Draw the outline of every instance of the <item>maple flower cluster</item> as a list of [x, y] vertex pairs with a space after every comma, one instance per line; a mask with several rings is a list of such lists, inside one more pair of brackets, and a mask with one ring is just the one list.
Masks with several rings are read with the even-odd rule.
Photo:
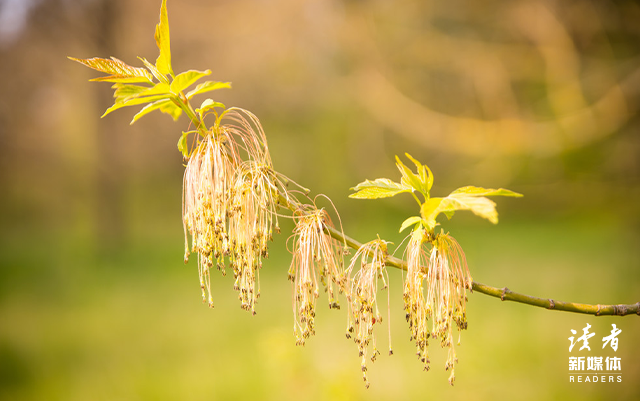
[[339, 242], [332, 238], [326, 231], [327, 226], [333, 227], [331, 220], [326, 210], [307, 205], [307, 208], [300, 208], [294, 217], [295, 223], [294, 233], [290, 238], [293, 242], [293, 256], [288, 275], [293, 284], [292, 300], [294, 316], [294, 330], [297, 345], [304, 345], [306, 339], [315, 334], [315, 328], [314, 324], [316, 300], [319, 296], [319, 283], [323, 284], [328, 295], [329, 309], [340, 309], [337, 295], [346, 291], [347, 287], [347, 277], [344, 271], [342, 256], [343, 251]]
[[[467, 290], [472, 290], [472, 281], [463, 251], [455, 239], [448, 234], [438, 234], [428, 233], [421, 229], [413, 230], [407, 249], [407, 275], [404, 287], [403, 297], [406, 316], [411, 332], [411, 338], [416, 344], [418, 358], [424, 363], [424, 369], [429, 370], [428, 341], [430, 337], [440, 340], [441, 347], [448, 348], [448, 358], [445, 365], [446, 370], [452, 370], [448, 382], [453, 385], [455, 377], [454, 366], [457, 361], [453, 338], [453, 328], [454, 322], [460, 331], [467, 328], [466, 314]], [[427, 323], [431, 318], [431, 329]]]
[[[259, 270], [262, 266], [262, 259], [268, 257], [268, 243], [272, 238], [273, 230], [279, 230], [276, 211], [280, 194], [287, 192], [279, 174], [273, 170], [264, 134], [257, 118], [249, 112], [239, 109], [230, 109], [226, 115], [228, 123], [213, 127], [194, 149], [189, 159], [184, 173], [182, 214], [185, 233], [185, 264], [191, 252], [198, 255], [198, 267], [203, 300], [213, 307], [210, 283], [210, 270], [215, 266], [225, 274], [225, 257], [233, 271], [235, 282], [234, 287], [240, 294], [241, 307], [255, 314], [256, 301], [259, 296]], [[247, 159], [243, 160], [242, 153], [247, 154]]]
[[[389, 279], [385, 264], [388, 254], [386, 241], [378, 239], [369, 242], [361, 246], [352, 258], [346, 274], [350, 278], [350, 290], [346, 295], [349, 308], [348, 318], [347, 339], [352, 338], [358, 347], [359, 355], [362, 359], [361, 364], [365, 386], [369, 388], [369, 382], [367, 378], [367, 363], [369, 348], [372, 348], [370, 360], [374, 362], [380, 353], [377, 347], [373, 328], [376, 323], [381, 324], [383, 320], [378, 306], [377, 295], [380, 281], [382, 290], [388, 290]], [[392, 355], [390, 336], [389, 329], [389, 354]], [[356, 267], [360, 268], [351, 277]], [[387, 302], [387, 311], [389, 317], [389, 306]]]

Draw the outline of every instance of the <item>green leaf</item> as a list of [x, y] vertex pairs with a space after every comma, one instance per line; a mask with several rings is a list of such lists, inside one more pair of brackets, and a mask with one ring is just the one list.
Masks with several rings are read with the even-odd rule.
[[150, 88], [149, 88], [142, 92], [138, 94], [131, 97], [129, 98], [136, 97], [148, 96], [157, 95], [165, 95], [166, 97], [170, 97], [171, 95], [170, 91], [170, 87], [168, 84], [164, 83], [161, 82]]
[[478, 216], [488, 220], [494, 224], [498, 224], [498, 216], [495, 202], [485, 197], [470, 196], [459, 194], [461, 195], [451, 195], [443, 199], [443, 201], [440, 206], [440, 212], [448, 213], [452, 213], [458, 210], [469, 210]]
[[144, 58], [140, 57], [138, 57], [144, 64], [145, 66], [158, 81], [169, 84], [169, 82], [168, 78], [163, 73], [159, 71], [159, 69]]
[[173, 117], [174, 121], [181, 115], [182, 111], [179, 107], [174, 104], [170, 99], [162, 99], [149, 104], [148, 104], [135, 115], [130, 123], [131, 125], [139, 119], [145, 115], [155, 110], [159, 110], [167, 114], [169, 114]]
[[449, 221], [452, 218], [455, 213], [455, 211], [451, 210], [447, 211], [443, 211], [443, 212]]
[[171, 64], [170, 39], [169, 25], [168, 20], [168, 15], [166, 7], [166, 0], [163, 0], [161, 5], [160, 14], [160, 19], [159, 24], [156, 25], [155, 35], [155, 39], [157, 46], [159, 49], [159, 55], [156, 61], [156, 66], [159, 72], [165, 75], [169, 75], [174, 76]]
[[501, 188], [497, 189], [487, 189], [480, 187], [471, 186], [467, 186], [454, 190], [449, 196], [463, 194], [471, 196], [504, 196], [517, 197], [521, 197], [524, 195], [505, 189]]
[[150, 103], [145, 106], [135, 115], [130, 123], [130, 125], [134, 124], [136, 121], [145, 115], [151, 112], [160, 108], [164, 102], [170, 102], [170, 100], [164, 99], [166, 100], [161, 100], [151, 103]]
[[96, 58], [84, 59], [80, 59], [72, 57], [67, 57], [92, 69], [112, 75], [93, 79], [91, 81], [123, 82], [132, 83], [138, 82], [153, 83], [153, 77], [149, 72], [142, 68], [130, 66], [115, 57], [111, 57], [111, 59]]
[[422, 189], [422, 184], [419, 176], [415, 174], [406, 166], [402, 163], [398, 156], [396, 156], [396, 164], [402, 176], [401, 183], [412, 188], [417, 191], [424, 193]]
[[433, 228], [437, 224], [436, 219], [439, 214], [444, 213], [449, 219], [454, 216], [455, 211], [462, 210], [468, 210], [480, 217], [484, 218], [495, 224], [498, 224], [498, 215], [495, 202], [485, 197], [488, 196], [502, 196], [521, 197], [522, 195], [506, 189], [487, 189], [479, 187], [468, 186], [457, 189], [444, 198], [432, 198], [424, 204], [421, 209], [421, 214], [428, 227]]
[[367, 180], [350, 189], [357, 191], [356, 193], [349, 195], [350, 198], [363, 199], [373, 199], [391, 197], [404, 192], [412, 192], [411, 186], [401, 183], [397, 183], [385, 178], [380, 178], [373, 181]]
[[413, 216], [408, 218], [403, 222], [399, 231], [400, 232], [404, 231], [407, 228], [412, 225], [421, 223], [422, 222], [422, 218], [418, 216]]
[[427, 194], [428, 194], [433, 184], [434, 179], [431, 171], [428, 166], [422, 164], [415, 159], [409, 154], [405, 152], [405, 156], [411, 160], [416, 166], [420, 179], [421, 183], [423, 184], [423, 188]]
[[440, 208], [443, 198], [435, 197], [428, 199], [421, 207], [421, 215], [426, 227], [429, 231], [433, 230], [437, 224], [436, 219], [437, 215], [441, 212]]
[[150, 82], [145, 78], [141, 77], [116, 76], [115, 76], [109, 76], [105, 77], [100, 77], [91, 79], [88, 81], [95, 82], [101, 82], [122, 83], [146, 83]]
[[185, 158], [188, 157], [188, 148], [187, 141], [188, 133], [190, 132], [183, 132], [182, 135], [179, 140], [177, 145], [178, 149], [183, 155]]
[[155, 96], [150, 96], [130, 98], [131, 99], [118, 103], [116, 103], [106, 110], [104, 114], [101, 117], [101, 118], [118, 109], [129, 106], [137, 105], [154, 102], [160, 100], [167, 99], [167, 95], [157, 95]]
[[200, 71], [194, 70], [190, 70], [185, 72], [178, 74], [171, 83], [171, 92], [177, 95], [182, 91], [190, 86], [197, 81], [203, 77], [211, 74], [211, 70]]
[[231, 82], [219, 82], [207, 81], [197, 85], [194, 89], [186, 94], [186, 98], [190, 99], [195, 95], [211, 91], [219, 89], [227, 88], [231, 88]]
[[[114, 106], [119, 104], [123, 107], [133, 105], [132, 100], [135, 98], [144, 98], [143, 104], [150, 101], [150, 97], [153, 96], [163, 95], [163, 98], [146, 106], [137, 114], [134, 117], [130, 124], [132, 124], [140, 118], [148, 113], [161, 107], [161, 106], [150, 108], [152, 106], [165, 101], [172, 103], [168, 98], [171, 96], [169, 92], [169, 85], [164, 83], [159, 83], [152, 87], [143, 87], [132, 85], [117, 84], [113, 86], [116, 90], [113, 96], [116, 98]], [[112, 110], [107, 110], [105, 115], [119, 108], [121, 108], [112, 106]]]
[[405, 153], [406, 157], [410, 159], [415, 164], [417, 173], [413, 173], [409, 168], [402, 163], [398, 156], [396, 156], [396, 164], [402, 175], [402, 182], [407, 185], [409, 185], [415, 190], [423, 194], [427, 198], [429, 197], [429, 193], [433, 183], [433, 176], [430, 169], [425, 165], [423, 165], [415, 159], [409, 154]]
[[204, 114], [209, 110], [218, 107], [225, 109], [226, 107], [225, 105], [219, 102], [216, 102], [209, 98], [206, 98], [202, 103], [200, 107], [196, 109], [196, 112], [200, 114], [201, 118], [203, 114]]
[[149, 89], [149, 87], [120, 83], [116, 83], [112, 87], [112, 89], [116, 89], [114, 93], [115, 103], [120, 103], [129, 98], [130, 97], [134, 97], [145, 91]]
[[172, 101], [165, 104], [164, 103], [160, 109], [162, 113], [170, 115], [173, 119], [175, 121], [179, 120], [178, 119], [181, 115], [183, 111], [181, 108]]

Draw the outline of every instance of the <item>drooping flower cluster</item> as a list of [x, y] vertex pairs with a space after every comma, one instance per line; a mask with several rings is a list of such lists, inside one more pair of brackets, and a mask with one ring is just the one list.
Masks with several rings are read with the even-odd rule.
[[[407, 248], [407, 277], [405, 282], [404, 297], [406, 316], [410, 326], [412, 339], [416, 342], [418, 356], [425, 365], [425, 370], [429, 370], [428, 339], [432, 336], [440, 340], [441, 346], [449, 348], [445, 370], [451, 370], [449, 381], [452, 385], [455, 378], [454, 365], [457, 361], [454, 345], [452, 329], [454, 322], [460, 331], [467, 328], [466, 315], [466, 290], [472, 289], [472, 280], [467, 265], [465, 255], [457, 241], [447, 234], [427, 234], [423, 229], [418, 229], [413, 232]], [[427, 319], [432, 319], [431, 331], [428, 326]], [[426, 279], [426, 289], [423, 283]]]
[[258, 270], [262, 267], [262, 258], [268, 257], [267, 244], [272, 238], [273, 228], [278, 229], [276, 210], [278, 199], [286, 191], [278, 173], [273, 170], [264, 134], [257, 118], [249, 112], [238, 109], [228, 109], [225, 115], [227, 124], [215, 125], [200, 141], [192, 152], [185, 170], [183, 188], [183, 220], [185, 232], [185, 263], [191, 251], [197, 253], [200, 282], [204, 301], [213, 306], [210, 284], [210, 270], [214, 265], [225, 274], [225, 257], [233, 271], [235, 280], [234, 288], [238, 290], [242, 308], [254, 312], [259, 292]]
[[[378, 306], [377, 295], [379, 281], [383, 282], [381, 290], [388, 290], [389, 279], [386, 269], [385, 262], [388, 255], [386, 241], [378, 239], [369, 242], [361, 246], [352, 258], [347, 270], [347, 274], [350, 279], [350, 286], [347, 298], [349, 309], [346, 338], [353, 338], [358, 347], [359, 355], [362, 359], [361, 366], [366, 387], [369, 388], [366, 363], [370, 344], [372, 349], [371, 361], [374, 362], [380, 353], [376, 345], [376, 338], [373, 331], [376, 323], [381, 324], [383, 319]], [[357, 265], [359, 260], [359, 268], [355, 274], [351, 276]], [[390, 331], [389, 334], [389, 354], [392, 354], [390, 342]], [[387, 320], [390, 315], [388, 310]]]
[[407, 270], [407, 274], [405, 279], [403, 296], [405, 312], [411, 333], [411, 340], [415, 341], [417, 349], [416, 353], [424, 365], [425, 370], [429, 370], [428, 341], [430, 335], [427, 324], [427, 320], [430, 315], [430, 310], [431, 306], [427, 304], [424, 294], [423, 282], [427, 274], [426, 268], [428, 260], [425, 247], [422, 246], [427, 239], [427, 235], [423, 229], [417, 229], [412, 232], [409, 242], [406, 248]]
[[[472, 279], [466, 263], [466, 259], [461, 247], [454, 238], [447, 234], [443, 233], [435, 236], [432, 246], [429, 264], [427, 296], [427, 302], [432, 305], [433, 317], [432, 335], [440, 339], [442, 347], [448, 347], [448, 358], [444, 369], [451, 369], [449, 381], [452, 385], [455, 378], [454, 369], [454, 363], [457, 362], [452, 331], [454, 322], [460, 331], [467, 328], [466, 313], [466, 305], [467, 299], [466, 290], [472, 290]], [[456, 342], [460, 343], [460, 336]]]
[[315, 333], [314, 321], [316, 300], [319, 296], [320, 282], [324, 285], [328, 296], [329, 308], [340, 309], [337, 294], [345, 291], [347, 280], [343, 265], [341, 245], [325, 231], [326, 227], [333, 227], [328, 213], [323, 209], [318, 209], [314, 206], [310, 206], [305, 210], [301, 210], [294, 216], [295, 224], [294, 232], [292, 236], [293, 244], [293, 256], [288, 275], [293, 284], [293, 291], [292, 298], [294, 317], [294, 330], [297, 345], [304, 345], [306, 339]]

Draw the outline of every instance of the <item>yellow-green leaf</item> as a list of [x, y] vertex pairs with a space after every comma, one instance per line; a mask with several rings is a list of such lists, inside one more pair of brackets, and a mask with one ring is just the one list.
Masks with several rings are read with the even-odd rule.
[[115, 90], [114, 94], [115, 102], [118, 103], [122, 102], [128, 98], [136, 96], [145, 91], [149, 89], [149, 87], [120, 83], [116, 83], [111, 87]]
[[418, 216], [413, 216], [408, 218], [403, 222], [399, 231], [400, 232], [404, 231], [407, 228], [412, 225], [420, 223], [422, 220], [422, 218]]
[[157, 46], [159, 49], [159, 55], [156, 61], [156, 66], [161, 74], [174, 76], [171, 64], [170, 37], [167, 8], [166, 7], [166, 0], [163, 0], [161, 5], [160, 14], [160, 20], [156, 27], [155, 34], [155, 39]]
[[152, 75], [143, 68], [133, 67], [114, 57], [110, 59], [99, 58], [81, 59], [71, 57], [67, 57], [70, 59], [98, 71], [112, 75], [93, 79], [91, 81], [124, 82], [132, 83], [139, 82], [143, 82], [152, 83], [153, 79]]
[[219, 102], [216, 102], [209, 98], [206, 98], [202, 103], [200, 107], [196, 109], [196, 112], [200, 114], [201, 118], [208, 110], [218, 107], [225, 109], [226, 107], [225, 105]]
[[431, 171], [428, 166], [422, 164], [415, 159], [409, 154], [405, 152], [405, 156], [411, 160], [415, 164], [424, 190], [428, 193], [432, 187], [434, 179]]
[[169, 83], [169, 81], [165, 74], [162, 73], [159, 69], [144, 58], [140, 57], [138, 57], [144, 64], [145, 66], [157, 80], [163, 83]]
[[461, 195], [453, 195], [443, 198], [432, 198], [423, 204], [421, 211], [422, 216], [429, 228], [435, 227], [437, 217], [440, 213], [444, 213], [448, 218], [452, 217], [455, 211], [462, 210], [469, 210], [480, 217], [485, 218], [495, 224], [499, 221], [495, 202], [485, 197]]
[[178, 149], [183, 155], [185, 158], [188, 157], [188, 150], [187, 139], [189, 132], [183, 132], [182, 135], [179, 140], [177, 145]]
[[171, 94], [170, 91], [170, 87], [168, 84], [164, 83], [161, 82], [150, 88], [149, 88], [142, 92], [134, 96], [142, 97], [143, 96], [162, 95], [166, 95], [168, 98]]
[[162, 113], [170, 115], [173, 119], [176, 122], [183, 112], [181, 108], [173, 102], [169, 102], [164, 104], [163, 104], [160, 109]]
[[402, 163], [398, 156], [396, 156], [396, 165], [400, 172], [402, 176], [401, 183], [405, 185], [413, 188], [414, 190], [421, 191], [421, 184], [418, 176], [413, 173], [409, 168]]
[[451, 210], [447, 211], [443, 211], [443, 212], [449, 221], [452, 218], [455, 213], [455, 211]]
[[[159, 83], [152, 87], [143, 87], [132, 85], [116, 84], [112, 87], [116, 89], [114, 95], [115, 99], [115, 104], [123, 104], [123, 106], [132, 105], [131, 100], [135, 98], [162, 95], [166, 98], [170, 98], [169, 85], [164, 83]], [[135, 116], [131, 124], [137, 120]]]
[[197, 85], [194, 89], [187, 93], [186, 96], [189, 99], [198, 94], [199, 94], [219, 89], [227, 88], [231, 88], [231, 82], [219, 82], [207, 81]]
[[462, 188], [457, 189], [450, 194], [450, 196], [457, 196], [462, 194], [470, 196], [504, 196], [517, 197], [521, 197], [524, 195], [505, 189], [501, 188], [497, 189], [487, 189], [480, 187], [471, 186], [461, 187]]
[[469, 210], [478, 216], [488, 220], [494, 224], [498, 224], [498, 215], [495, 202], [485, 197], [470, 196], [462, 195], [451, 195], [443, 199], [443, 200], [440, 206], [440, 212], [451, 213], [457, 210]]
[[396, 156], [396, 165], [402, 175], [402, 183], [410, 186], [415, 190], [421, 192], [427, 199], [429, 196], [429, 192], [433, 183], [433, 177], [430, 170], [407, 153], [404, 154], [416, 165], [417, 174], [412, 172], [407, 166], [402, 163], [398, 156]]
[[444, 198], [431, 198], [421, 207], [421, 215], [430, 230], [436, 225], [436, 218], [440, 213], [444, 213], [449, 219], [454, 215], [455, 211], [462, 210], [468, 210], [478, 216], [486, 219], [495, 224], [498, 224], [498, 215], [495, 202], [485, 196], [502, 196], [521, 197], [522, 195], [506, 189], [487, 189], [479, 187], [469, 186], [457, 189]]
[[150, 83], [147, 79], [143, 77], [138, 77], [120, 76], [113, 75], [109, 76], [101, 77], [91, 79], [88, 81], [95, 82], [101, 82], [122, 83]]
[[412, 192], [411, 186], [401, 183], [397, 183], [385, 178], [380, 178], [373, 181], [367, 180], [350, 189], [357, 191], [356, 193], [349, 195], [350, 198], [363, 199], [373, 199], [391, 197], [404, 192]]
[[[135, 115], [130, 123], [131, 125], [139, 119], [145, 115], [155, 110], [160, 110], [166, 113], [172, 115], [175, 121], [180, 114], [181, 114], [182, 110], [178, 107], [169, 99], [162, 99], [149, 104], [144, 107]], [[174, 117], [173, 109], [176, 109], [180, 112]], [[168, 111], [164, 111], [164, 109]], [[173, 108], [170, 107], [173, 106]]]
[[157, 95], [155, 96], [135, 97], [128, 100], [122, 102], [116, 103], [107, 109], [101, 118], [118, 109], [129, 106], [138, 105], [146, 103], [149, 103], [164, 99], [168, 99], [166, 95]]
[[440, 206], [444, 198], [434, 197], [428, 199], [421, 207], [421, 214], [422, 218], [425, 223], [427, 229], [432, 230], [437, 225], [436, 218], [441, 211]]
[[200, 71], [194, 70], [191, 70], [178, 74], [171, 83], [170, 87], [172, 93], [177, 94], [184, 90], [203, 77], [211, 74], [211, 70]]

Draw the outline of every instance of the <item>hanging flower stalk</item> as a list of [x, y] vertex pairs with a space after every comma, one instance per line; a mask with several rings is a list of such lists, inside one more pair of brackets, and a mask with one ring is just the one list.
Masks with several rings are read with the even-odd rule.
[[[197, 252], [202, 292], [207, 288], [209, 305], [213, 306], [210, 290], [210, 269], [215, 265], [225, 273], [225, 256], [234, 273], [234, 288], [238, 290], [242, 308], [255, 314], [255, 306], [259, 293], [258, 271], [262, 265], [262, 258], [268, 257], [268, 243], [272, 238], [274, 224], [277, 228], [277, 202], [281, 193], [286, 193], [285, 185], [281, 181], [278, 173], [273, 170], [263, 131], [257, 118], [249, 112], [231, 107], [218, 115], [214, 126], [204, 137], [191, 154], [185, 172], [183, 192], [183, 219], [185, 227], [186, 260], [190, 252]], [[191, 247], [187, 246], [190, 235]]]
[[[432, 245], [428, 267], [427, 281], [429, 285], [427, 292], [427, 301], [432, 313], [432, 335], [439, 339], [442, 347], [448, 347], [448, 358], [444, 368], [447, 370], [451, 369], [449, 381], [452, 385], [455, 378], [454, 365], [457, 361], [452, 332], [454, 322], [460, 331], [467, 328], [466, 313], [466, 290], [472, 290], [472, 280], [467, 265], [464, 253], [455, 239], [447, 234], [441, 233], [436, 235], [431, 244]], [[456, 343], [460, 343], [460, 335]]]
[[336, 292], [341, 293], [346, 290], [347, 280], [343, 265], [341, 244], [326, 233], [326, 226], [334, 227], [327, 212], [323, 209], [318, 209], [314, 206], [304, 205], [308, 207], [300, 209], [294, 217], [295, 223], [294, 233], [290, 238], [293, 242], [293, 258], [288, 274], [289, 279], [293, 284], [293, 291], [292, 300], [294, 316], [294, 330], [297, 345], [304, 345], [306, 339], [315, 334], [315, 301], [319, 297], [320, 283], [324, 286], [328, 295], [329, 309], [340, 309]]
[[[450, 235], [441, 233], [434, 236], [428, 234], [420, 227], [413, 231], [407, 249], [407, 277], [405, 283], [404, 297], [406, 317], [410, 327], [412, 339], [416, 342], [418, 356], [424, 364], [424, 369], [429, 371], [428, 340], [431, 336], [440, 340], [441, 346], [449, 348], [445, 370], [451, 369], [449, 381], [452, 385], [455, 378], [454, 365], [457, 361], [454, 345], [452, 329], [454, 322], [459, 331], [467, 328], [466, 315], [466, 290], [471, 290], [472, 280], [466, 262], [465, 256], [460, 246]], [[428, 318], [433, 322], [429, 331]], [[425, 295], [424, 281], [427, 286]]]
[[[405, 220], [401, 226], [400, 231], [413, 226], [405, 253], [407, 261], [407, 273], [404, 286], [403, 301], [412, 339], [416, 344], [418, 358], [424, 365], [425, 370], [429, 370], [428, 341], [432, 336], [440, 341], [441, 346], [449, 349], [445, 369], [451, 369], [449, 381], [452, 386], [455, 378], [454, 366], [457, 361], [453, 338], [453, 323], [457, 326], [459, 331], [467, 328], [466, 313], [467, 291], [472, 289], [472, 281], [463, 250], [454, 238], [443, 232], [436, 234], [435, 229], [439, 224], [435, 219], [442, 213], [450, 219], [457, 210], [469, 210], [495, 224], [498, 220], [495, 203], [485, 196], [522, 196], [506, 189], [488, 189], [477, 187], [462, 187], [443, 198], [431, 197], [430, 192], [433, 182], [433, 176], [429, 168], [406, 154], [416, 167], [418, 173], [414, 173], [396, 157], [397, 166], [402, 176], [400, 184], [384, 178], [371, 181], [367, 180], [353, 188], [356, 192], [350, 197], [362, 199], [374, 199], [394, 196], [400, 193], [411, 193], [420, 208], [420, 216], [414, 216]], [[422, 194], [423, 201], [415, 194]], [[430, 328], [428, 322], [431, 318]]]
[[[214, 307], [210, 289], [210, 269], [215, 265], [224, 272], [224, 257], [230, 253], [229, 240], [227, 232], [227, 217], [230, 212], [230, 193], [235, 167], [238, 162], [238, 155], [224, 144], [225, 136], [206, 135], [193, 152], [186, 166], [183, 182], [183, 208], [182, 215], [185, 234], [185, 264], [191, 252], [198, 253], [198, 265], [203, 301], [208, 301], [209, 306]], [[189, 247], [189, 235], [192, 239]]]
[[262, 258], [268, 258], [268, 243], [273, 240], [273, 230], [279, 231], [277, 220], [277, 196], [280, 184], [276, 173], [267, 166], [248, 161], [241, 164], [236, 172], [232, 202], [235, 209], [229, 216], [229, 226], [231, 250], [230, 255], [230, 264], [233, 269], [235, 281], [234, 288], [239, 291], [243, 309], [251, 310], [255, 314], [255, 302], [260, 293], [258, 275], [262, 265]]
[[[348, 325], [346, 338], [353, 338], [358, 347], [359, 356], [362, 358], [361, 367], [366, 388], [370, 385], [367, 376], [367, 368], [366, 363], [369, 356], [369, 348], [371, 352], [370, 360], [374, 362], [379, 354], [374, 333], [374, 327], [375, 323], [382, 324], [383, 319], [378, 305], [377, 294], [380, 281], [381, 289], [388, 291], [389, 279], [385, 264], [388, 254], [386, 241], [378, 239], [362, 245], [353, 256], [347, 270], [347, 275], [350, 279], [350, 290], [347, 295], [348, 307]], [[392, 354], [390, 331], [389, 325], [389, 354]], [[387, 303], [387, 325], [390, 319], [389, 307]], [[352, 275], [358, 266], [357, 273]]]
[[429, 317], [432, 306], [427, 303], [424, 293], [423, 282], [427, 275], [426, 266], [429, 259], [427, 249], [423, 246], [426, 240], [426, 234], [424, 230], [419, 229], [412, 232], [406, 249], [407, 273], [404, 285], [403, 298], [406, 317], [411, 334], [411, 340], [415, 342], [417, 348], [416, 353], [423, 364], [424, 362], [424, 369], [429, 371], [428, 341], [430, 334], [427, 321]]

